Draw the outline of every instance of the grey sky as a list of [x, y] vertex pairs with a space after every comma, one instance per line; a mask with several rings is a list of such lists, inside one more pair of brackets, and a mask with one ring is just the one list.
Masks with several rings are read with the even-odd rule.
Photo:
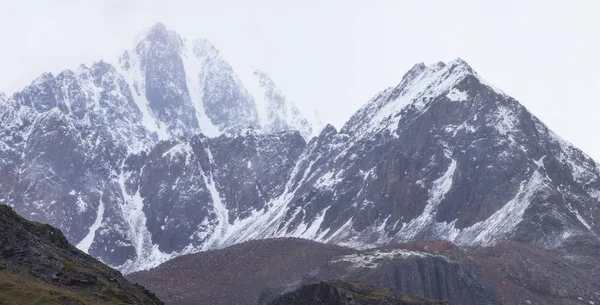
[[380, 90], [399, 82], [404, 72], [417, 62], [432, 63], [462, 57], [485, 79], [520, 101], [560, 135], [600, 161], [600, 143], [596, 135], [600, 128], [600, 37], [600, 0], [550, 1], [470, 1], [275, 1], [205, 1], [95, 0], [11, 1], [1, 0], [0, 23], [0, 91], [11, 93], [22, 88], [41, 73], [47, 71], [54, 73], [98, 60], [115, 58], [125, 49], [131, 46], [135, 37], [156, 22], [160, 21], [189, 39], [206, 37], [230, 59], [256, 66], [270, 74], [280, 87], [304, 109], [317, 108], [326, 120], [340, 127], [350, 115]]

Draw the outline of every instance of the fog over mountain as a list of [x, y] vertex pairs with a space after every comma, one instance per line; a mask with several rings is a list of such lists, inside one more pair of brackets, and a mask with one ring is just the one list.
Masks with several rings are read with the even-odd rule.
[[[599, 304], [600, 243], [600, 163], [555, 131], [554, 124], [536, 115], [538, 107], [507, 92], [486, 74], [491, 66], [458, 56], [448, 60], [415, 61], [407, 67], [373, 58], [374, 70], [395, 74], [391, 85], [374, 73], [366, 84], [379, 83], [357, 106], [348, 96], [363, 89], [340, 87], [352, 66], [334, 71], [341, 79], [328, 78], [316, 68], [308, 80], [299, 63], [309, 67], [322, 64], [301, 47], [287, 55], [288, 69], [253, 62], [223, 50], [217, 41], [158, 22], [140, 31], [130, 43], [124, 43], [115, 54], [36, 74], [25, 86], [0, 94], [0, 208], [11, 222], [2, 233], [6, 242], [0, 246], [0, 287], [12, 288], [0, 293], [0, 303], [66, 302], [72, 299], [105, 305], [112, 296], [126, 303], [144, 303], [145, 299], [168, 304], [277, 304], [316, 302], [327, 304]], [[532, 81], [533, 93], [539, 72], [530, 74], [527, 65], [495, 68]], [[13, 283], [22, 278], [54, 297], [36, 297]], [[584, 76], [586, 84], [598, 76], [560, 74], [565, 89]], [[312, 93], [327, 89], [327, 100], [297, 93], [300, 87]], [[419, 42], [396, 34], [382, 40]], [[12, 230], [24, 239], [9, 241]], [[374, 45], [386, 55], [386, 42]], [[298, 68], [300, 75], [290, 78], [288, 72]], [[70, 295], [69, 284], [82, 288]], [[539, 99], [555, 91], [549, 86]], [[273, 35], [273, 49], [282, 40]], [[360, 7], [352, 1], [344, 10]], [[591, 143], [590, 130], [581, 131]], [[149, 291], [126, 280], [146, 285]]]

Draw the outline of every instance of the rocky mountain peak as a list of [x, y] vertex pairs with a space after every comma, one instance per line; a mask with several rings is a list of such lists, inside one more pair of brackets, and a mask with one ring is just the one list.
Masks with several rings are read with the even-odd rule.
[[420, 63], [415, 64], [412, 68], [407, 71], [402, 78], [403, 81], [409, 81], [413, 79], [423, 72], [428, 67], [422, 62], [418, 62]]
[[157, 23], [150, 28], [142, 37], [142, 38], [136, 45], [136, 51], [141, 52], [146, 51], [148, 44], [165, 46], [163, 47], [167, 48], [171, 48], [180, 51], [183, 45], [183, 39], [174, 31], [168, 29], [165, 25], [161, 23]]
[[267, 305], [302, 305], [306, 304], [321, 305], [415, 305], [449, 305], [449, 303], [440, 301], [404, 295], [391, 289], [385, 289], [357, 282], [350, 282], [339, 280], [329, 280], [303, 286], [294, 291], [283, 294]]
[[38, 112], [45, 112], [57, 106], [56, 98], [53, 92], [53, 88], [55, 84], [54, 74], [50, 73], [44, 73], [37, 78], [27, 87], [23, 90], [23, 94], [17, 93], [14, 97], [19, 100], [26, 106], [30, 106]]
[[324, 128], [321, 131], [319, 135], [319, 138], [323, 137], [327, 137], [332, 136], [338, 133], [337, 129], [332, 125], [330, 124], [326, 124]]
[[342, 132], [356, 135], [360, 138], [368, 137], [378, 133], [386, 132], [393, 135], [403, 115], [409, 108], [419, 111], [423, 111], [431, 106], [435, 102], [445, 97], [455, 101], [463, 101], [469, 99], [468, 94], [460, 85], [466, 78], [476, 82], [485, 83], [477, 74], [464, 60], [458, 58], [447, 63], [440, 62], [427, 66], [422, 63], [417, 63], [403, 76], [402, 80], [397, 86], [389, 88], [379, 93], [356, 113], [350, 119], [342, 128]]
[[[464, 78], [469, 75], [476, 75], [476, 74], [469, 64], [461, 58], [458, 58], [446, 63], [439, 62], [426, 66], [422, 63], [417, 64], [407, 72], [400, 83], [397, 87], [410, 84], [418, 84], [431, 90], [442, 90], [446, 88], [455, 85]], [[444, 86], [444, 88], [439, 88], [440, 86]]]
[[[423, 81], [427, 81], [431, 84], [442, 84], [439, 80], [435, 80], [439, 78], [445, 79], [450, 76], [455, 76], [451, 79], [456, 82], [469, 75], [477, 75], [476, 73], [466, 61], [460, 58], [457, 58], [446, 63], [440, 61], [430, 65], [426, 65], [421, 62], [414, 65], [404, 76], [398, 86], [400, 86], [415, 82], [421, 83]], [[446, 86], [452, 86], [451, 82], [450, 84], [446, 84]]]
[[160, 33], [165, 34], [167, 33], [167, 29], [165, 25], [161, 22], [158, 22], [152, 26], [149, 30], [149, 32], [154, 33]]
[[176, 32], [168, 29], [163, 24], [159, 23], [148, 30], [136, 44], [133, 49], [125, 51], [119, 59], [119, 63], [130, 89], [133, 94], [133, 99], [143, 115], [143, 123], [150, 131], [155, 133], [161, 139], [185, 137], [190, 137], [199, 131], [198, 118], [189, 93], [188, 82], [183, 54], [186, 49], [185, 42]]
[[[319, 229], [306, 236], [326, 241], [344, 240], [344, 245], [362, 245], [424, 239], [444, 239], [467, 245], [493, 245], [505, 239], [518, 239], [560, 248], [576, 236], [595, 236], [594, 215], [599, 213], [597, 197], [600, 178], [595, 163], [553, 133], [518, 102], [487, 83], [461, 58], [447, 63], [425, 66], [417, 64], [400, 83], [379, 93], [353, 116], [336, 136], [308, 144], [312, 157], [301, 164], [307, 169], [297, 176], [308, 186], [302, 191], [296, 191], [291, 211], [303, 210], [286, 215], [302, 225], [290, 227], [289, 232], [314, 225], [314, 220], [322, 221]], [[561, 196], [555, 197], [557, 181], [562, 181]], [[531, 234], [530, 227], [540, 228], [545, 234]], [[597, 237], [591, 237], [590, 243], [598, 243]], [[577, 184], [587, 185], [583, 191]]]
[[[466, 67], [466, 68], [471, 70], [471, 72], [473, 72], [471, 66], [463, 59], [459, 57], [458, 57], [453, 60], [447, 63], [446, 64], [446, 65], [455, 66], [461, 66]], [[443, 64], [442, 62], [438, 62], [437, 64]]]
[[257, 76], [250, 72], [248, 78], [238, 67], [234, 68], [215, 46], [207, 39], [186, 40], [160, 23], [152, 27], [141, 37], [133, 48], [123, 53], [119, 60], [119, 66], [130, 85], [134, 100], [142, 112], [144, 125], [161, 139], [176, 138], [188, 138], [199, 131], [210, 137], [215, 137], [223, 133], [235, 133], [247, 129], [263, 129], [268, 132], [291, 130], [299, 130], [306, 139], [312, 135], [311, 122], [307, 121], [294, 104], [286, 98], [264, 72]]

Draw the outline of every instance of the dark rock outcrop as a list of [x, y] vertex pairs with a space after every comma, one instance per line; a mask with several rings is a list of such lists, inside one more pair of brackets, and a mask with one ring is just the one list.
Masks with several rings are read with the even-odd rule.
[[292, 292], [288, 292], [269, 303], [269, 305], [303, 305], [307, 304], [316, 305], [415, 305], [449, 305], [449, 303], [408, 296], [399, 293], [391, 289], [383, 289], [356, 282], [348, 282], [337, 280], [331, 280], [303, 286]]

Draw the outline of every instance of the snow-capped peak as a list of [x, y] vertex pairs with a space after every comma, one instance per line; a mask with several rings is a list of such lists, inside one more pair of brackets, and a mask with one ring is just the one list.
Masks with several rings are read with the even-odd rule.
[[[342, 129], [344, 133], [358, 134], [358, 138], [363, 138], [376, 133], [386, 131], [394, 135], [403, 110], [408, 107], [414, 107], [418, 110], [424, 109], [440, 97], [444, 96], [468, 76], [472, 76], [480, 80], [480, 78], [464, 60], [458, 58], [447, 63], [440, 62], [427, 66], [422, 63], [415, 64], [403, 77], [401, 81], [397, 86], [388, 88], [377, 95], [354, 115]], [[453, 95], [458, 95], [458, 100], [464, 97], [459, 93], [454, 91]]]
[[407, 72], [398, 86], [395, 87], [398, 89], [402, 89], [416, 84], [421, 85], [426, 88], [415, 88], [416, 90], [412, 90], [411, 92], [416, 95], [423, 94], [433, 94], [456, 84], [468, 75], [476, 75], [472, 68], [463, 60], [460, 57], [447, 63], [440, 62], [427, 66], [422, 63], [417, 64]]
[[135, 49], [140, 48], [140, 52], [144, 48], [145, 44], [152, 43], [173, 44], [171, 45], [179, 48], [182, 46], [183, 40], [181, 36], [177, 34], [174, 30], [170, 29], [163, 24], [159, 22], [148, 29], [139, 34], [135, 39], [133, 45]]
[[238, 65], [234, 69], [231, 64], [231, 60], [224, 58], [220, 51], [207, 39], [186, 40], [159, 22], [137, 39], [135, 46], [120, 57], [118, 65], [131, 88], [135, 102], [143, 115], [144, 125], [161, 139], [176, 137], [186, 137], [201, 132], [207, 136], [214, 137], [224, 133], [236, 133], [242, 130], [252, 129], [267, 132], [277, 132], [287, 130], [298, 130], [306, 139], [319, 129], [311, 126], [312, 121], [306, 120], [307, 115], [302, 114], [295, 104], [289, 100], [266, 74], [259, 70]]
[[419, 75], [424, 71], [428, 68], [427, 67], [423, 62], [420, 62], [416, 64], [403, 75], [402, 81], [410, 81], [412, 80]]

